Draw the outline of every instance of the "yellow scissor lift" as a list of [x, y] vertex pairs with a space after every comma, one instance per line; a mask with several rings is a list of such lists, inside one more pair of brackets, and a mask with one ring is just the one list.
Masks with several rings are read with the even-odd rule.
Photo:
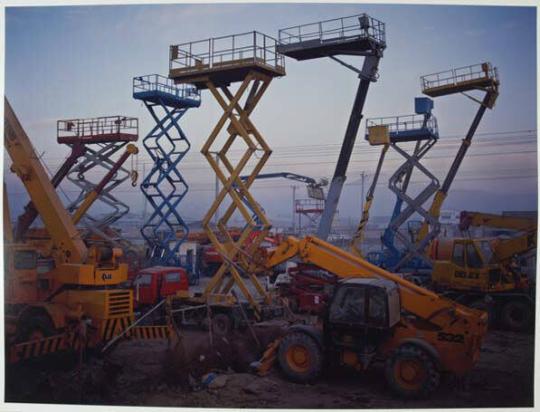
[[[225, 261], [200, 295], [190, 298], [193, 303], [227, 305], [237, 302], [231, 293], [236, 285], [255, 312], [255, 317], [261, 319], [262, 305], [271, 304], [271, 298], [255, 275], [263, 266], [252, 257], [257, 256], [260, 244], [267, 235], [271, 226], [264, 212], [249, 192], [250, 187], [270, 156], [271, 151], [263, 137], [250, 119], [251, 114], [267, 89], [273, 78], [285, 76], [284, 57], [276, 51], [277, 40], [256, 31], [170, 46], [170, 67], [169, 76], [177, 83], [190, 83], [201, 89], [208, 89], [224, 112], [217, 122], [201, 150], [222, 184], [222, 188], [203, 219], [203, 226], [213, 245]], [[239, 214], [246, 223], [239, 238], [234, 240], [227, 229], [228, 224], [234, 214]], [[217, 235], [211, 223], [220, 206], [228, 201], [226, 209], [217, 224]], [[230, 157], [230, 149], [240, 145], [245, 148], [240, 159], [236, 162]], [[253, 159], [255, 163], [249, 173], [244, 172]], [[235, 91], [229, 88], [234, 83], [241, 83]], [[244, 174], [248, 175], [245, 181], [239, 177]]]

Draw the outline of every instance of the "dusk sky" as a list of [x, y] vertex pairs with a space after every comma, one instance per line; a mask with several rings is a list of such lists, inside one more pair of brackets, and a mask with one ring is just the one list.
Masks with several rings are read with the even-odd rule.
[[[446, 206], [461, 209], [485, 207], [489, 211], [536, 209], [537, 167], [536, 145], [537, 105], [536, 9], [529, 7], [501, 7], [341, 4], [188, 4], [184, 5], [148, 5], [6, 8], [6, 95], [38, 151], [53, 172], [67, 155], [67, 149], [56, 144], [56, 119], [123, 114], [140, 118], [140, 141], [153, 125], [150, 116], [142, 104], [132, 98], [132, 77], [154, 73], [168, 75], [168, 45], [255, 30], [276, 37], [280, 28], [366, 12], [386, 24], [387, 49], [381, 62], [379, 81], [371, 86], [364, 109], [365, 118], [414, 113], [414, 97], [421, 95], [419, 77], [425, 74], [487, 61], [498, 67], [501, 83], [499, 99], [494, 109], [486, 113]], [[263, 172], [291, 171], [319, 178], [332, 176], [358, 82], [356, 74], [328, 59], [299, 62], [287, 58], [285, 77], [273, 81], [251, 118], [275, 151]], [[201, 108], [189, 110], [181, 124], [192, 143], [192, 151], [184, 161], [182, 171], [192, 189], [183, 206], [187, 219], [200, 219], [213, 197], [214, 176], [199, 151], [221, 113], [209, 92], [203, 91]], [[461, 95], [436, 98], [434, 113], [438, 120], [441, 138], [425, 162], [442, 180], [479, 105]], [[362, 122], [340, 206], [340, 216], [356, 220], [360, 215], [360, 177], [363, 170], [367, 174], [366, 191], [375, 167], [379, 151], [364, 140], [365, 121]], [[279, 180], [254, 184], [254, 194], [272, 218], [288, 218], [291, 210], [291, 182]], [[394, 200], [387, 187], [387, 179], [398, 165], [396, 153], [389, 153], [377, 191], [373, 214], [382, 215], [390, 213]], [[142, 194], [128, 184], [119, 193], [137, 212], [141, 212]], [[18, 209], [24, 200], [23, 189], [13, 177], [7, 179], [13, 207]], [[140, 173], [150, 158], [142, 152], [137, 162]], [[348, 62], [360, 67], [361, 59], [348, 58]], [[305, 196], [305, 189], [299, 187], [299, 197]]]

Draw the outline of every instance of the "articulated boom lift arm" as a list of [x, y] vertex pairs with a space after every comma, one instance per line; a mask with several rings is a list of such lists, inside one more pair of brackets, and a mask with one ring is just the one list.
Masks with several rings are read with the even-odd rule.
[[[486, 92], [482, 101], [477, 100], [463, 92], [471, 89], [466, 88], [459, 89], [460, 83], [457, 76], [454, 89], [452, 89], [452, 84], [447, 87], [448, 91], [442, 94], [451, 94], [459, 91], [466, 96], [480, 104], [479, 108], [457, 153], [441, 187], [435, 195], [430, 208], [430, 215], [438, 219], [444, 202], [448, 194], [452, 184], [462, 163], [471, 144], [477, 129], [487, 109], [493, 109], [499, 93], [499, 83], [497, 69], [492, 67], [489, 63], [480, 64], [483, 75], [478, 79], [469, 80], [469, 86], [475, 82], [480, 82], [482, 86], [475, 86], [471, 88], [476, 89]], [[429, 229], [429, 222], [425, 219], [418, 235], [417, 243], [420, 243], [427, 236]], [[424, 93], [430, 96], [438, 95], [429, 92], [425, 86]], [[434, 90], [444, 88], [442, 85], [431, 89]], [[454, 70], [454, 76], [455, 78], [456, 74]]]
[[62, 263], [77, 263], [86, 262], [88, 251], [70, 216], [63, 205], [47, 175], [45, 170], [36, 154], [30, 141], [6, 98], [4, 102], [5, 112], [4, 145], [13, 162], [11, 170], [19, 176], [25, 187], [35, 208], [38, 212], [51, 236], [55, 255]]
[[392, 281], [399, 285], [400, 291], [401, 304], [403, 309], [419, 318], [443, 329], [449, 327], [459, 318], [466, 319], [469, 325], [473, 325], [487, 321], [485, 313], [479, 318], [476, 313], [454, 302], [404, 279], [397, 275], [386, 271], [356, 256], [315, 237], [307, 237], [301, 240], [290, 236], [286, 241], [280, 244], [270, 255], [266, 263], [267, 268], [271, 268], [294, 257], [299, 257], [303, 263], [313, 264], [336, 275], [341, 278], [370, 277], [377, 277]]

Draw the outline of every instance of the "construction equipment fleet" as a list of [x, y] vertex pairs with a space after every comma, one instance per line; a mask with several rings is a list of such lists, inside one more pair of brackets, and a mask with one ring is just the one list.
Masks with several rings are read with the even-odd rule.
[[537, 220], [529, 218], [463, 211], [460, 217], [460, 230], [467, 230], [471, 227], [484, 227], [510, 230], [514, 232], [513, 236], [490, 238], [466, 238], [443, 239], [431, 244], [431, 256], [434, 262], [432, 276], [433, 287], [454, 299], [468, 305], [489, 311], [491, 324], [497, 324], [512, 330], [523, 330], [530, 327], [534, 312], [534, 288], [520, 266], [520, 260], [536, 249], [537, 235]]

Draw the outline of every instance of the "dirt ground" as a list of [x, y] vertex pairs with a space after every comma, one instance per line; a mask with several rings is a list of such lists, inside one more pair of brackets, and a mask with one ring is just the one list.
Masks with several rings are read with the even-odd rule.
[[[443, 378], [439, 390], [428, 400], [407, 401], [395, 397], [386, 386], [383, 375], [383, 365], [374, 365], [370, 372], [353, 374], [340, 369], [330, 371], [316, 383], [311, 385], [294, 384], [283, 379], [276, 367], [267, 377], [259, 377], [246, 371], [232, 372], [230, 360], [241, 358], [245, 364], [256, 357], [256, 345], [248, 335], [236, 340], [242, 343], [217, 352], [219, 360], [204, 357], [208, 346], [208, 333], [192, 332], [185, 339], [185, 349], [196, 362], [190, 367], [196, 377], [184, 375], [181, 361], [168, 354], [166, 343], [154, 341], [128, 341], [121, 343], [107, 358], [91, 358], [81, 372], [65, 361], [46, 368], [35, 366], [15, 369], [8, 374], [6, 382], [6, 401], [54, 403], [75, 403], [117, 405], [215, 407], [298, 408], [371, 408], [478, 407], [533, 407], [534, 349], [534, 335], [497, 331], [488, 333], [483, 349], [480, 362], [464, 383], [448, 377]], [[212, 363], [221, 369], [219, 383], [224, 386], [218, 388], [198, 387], [202, 377]], [[218, 341], [214, 344], [222, 348], [228, 346]], [[237, 371], [242, 368], [232, 365]]]

